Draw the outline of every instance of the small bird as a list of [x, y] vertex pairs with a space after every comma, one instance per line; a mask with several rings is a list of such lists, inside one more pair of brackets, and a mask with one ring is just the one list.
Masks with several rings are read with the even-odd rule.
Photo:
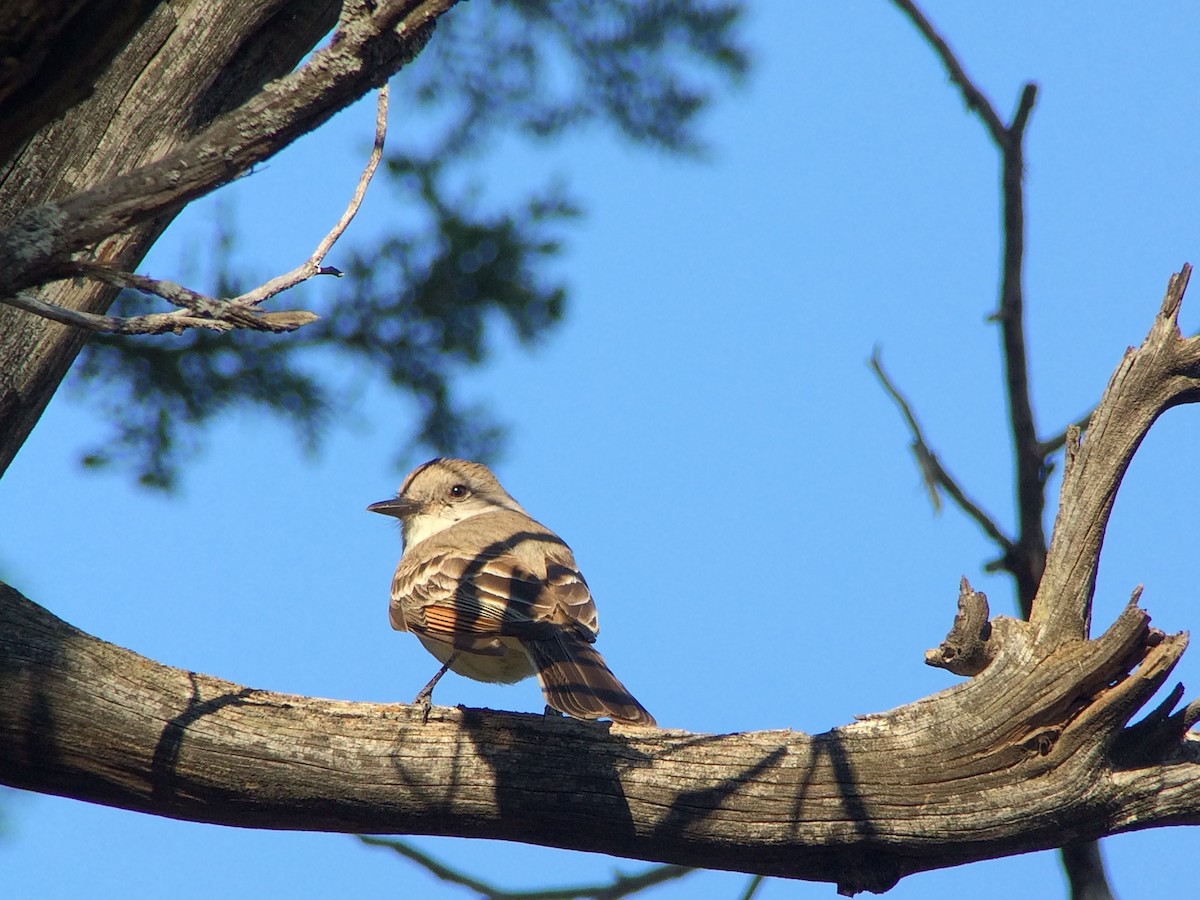
[[594, 600], [568, 546], [560, 537], [530, 517], [485, 465], [460, 459], [436, 458], [415, 468], [405, 479], [396, 498], [371, 504], [367, 510], [400, 519], [404, 549], [393, 580], [389, 615], [393, 629], [411, 632], [444, 665], [414, 700], [428, 709], [433, 688], [448, 669], [479, 681], [512, 683], [536, 674], [548, 706], [579, 719], [609, 718], [616, 722], [654, 727], [656, 721], [611, 672], [593, 645], [599, 630]]

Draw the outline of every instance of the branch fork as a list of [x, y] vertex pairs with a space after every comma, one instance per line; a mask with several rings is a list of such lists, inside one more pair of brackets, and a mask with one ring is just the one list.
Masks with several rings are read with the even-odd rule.
[[[1003, 617], [989, 622], [987, 598], [962, 579], [955, 622], [939, 648], [926, 652], [926, 663], [985, 683], [997, 677], [1013, 699], [1023, 679], [1040, 686], [1027, 705], [1028, 730], [1039, 754], [1047, 757], [1102, 748], [1106, 753], [1105, 766], [1119, 767], [1165, 763], [1180, 750], [1189, 730], [1200, 718], [1200, 700], [1176, 710], [1184, 689], [1178, 685], [1163, 704], [1134, 727], [1125, 726], [1163, 684], [1189, 644], [1186, 633], [1168, 634], [1150, 626], [1150, 618], [1139, 606], [1140, 586], [1125, 609], [1100, 638], [1086, 640], [1102, 541], [1117, 490], [1139, 444], [1157, 417], [1168, 407], [1200, 399], [1200, 338], [1183, 339], [1176, 320], [1192, 267], [1186, 265], [1170, 281], [1159, 314], [1141, 347], [1128, 350], [1111, 378], [1084, 439], [1077, 428], [1068, 429], [1064, 477], [1059, 508], [1045, 570], [1028, 623]], [[1018, 659], [1016, 673], [1008, 667]], [[1059, 673], [1047, 680], [1046, 671]]]
[[173, 282], [119, 270], [102, 263], [76, 258], [62, 264], [65, 273], [97, 280], [121, 289], [130, 289], [162, 298], [180, 308], [175, 312], [123, 317], [84, 312], [44, 301], [27, 291], [20, 291], [0, 301], [54, 321], [99, 333], [116, 334], [145, 334], [180, 333], [189, 328], [202, 328], [221, 332], [242, 329], [279, 333], [293, 331], [320, 318], [314, 313], [302, 310], [265, 312], [256, 308], [264, 301], [318, 275], [342, 276], [338, 268], [322, 265], [325, 257], [356, 215], [382, 156], [386, 134], [388, 88], [385, 83], [378, 95], [374, 146], [346, 210], [304, 263], [236, 297], [223, 299], [208, 296]]

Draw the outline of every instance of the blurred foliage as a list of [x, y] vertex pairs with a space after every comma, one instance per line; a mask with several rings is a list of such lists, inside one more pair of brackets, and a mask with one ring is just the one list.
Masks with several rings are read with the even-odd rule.
[[[271, 410], [295, 427], [305, 446], [316, 449], [325, 425], [352, 405], [352, 392], [323, 376], [313, 357], [349, 359], [371, 373], [386, 373], [389, 383], [417, 404], [405, 456], [420, 450], [485, 459], [496, 456], [504, 430], [480, 409], [464, 408], [453, 392], [453, 374], [485, 360], [497, 329], [506, 325], [525, 346], [538, 342], [565, 313], [566, 290], [546, 273], [579, 206], [561, 185], [537, 187], [522, 197], [485, 201], [481, 183], [488, 152], [506, 135], [542, 142], [600, 122], [633, 142], [671, 153], [696, 156], [705, 146], [696, 133], [696, 117], [716, 92], [739, 80], [749, 65], [737, 35], [742, 2], [622, 0], [600, 4], [579, 0], [471, 0], [444, 16], [423, 55], [394, 79], [387, 169], [400, 196], [393, 230], [375, 246], [336, 250], [347, 277], [325, 302], [305, 304], [322, 314], [322, 320], [292, 335], [186, 333], [182, 336], [100, 338], [89, 344], [73, 374], [73, 392], [98, 404], [113, 424], [113, 434], [83, 457], [86, 465], [130, 467], [143, 485], [169, 489], [177, 482], [181, 463], [201, 447], [204, 426], [232, 406]], [[216, 296], [232, 296], [247, 285], [226, 270], [234, 232], [226, 226], [218, 235]], [[145, 313], [151, 300], [122, 294], [113, 313]], [[411, 142], [397, 149], [397, 134]]]

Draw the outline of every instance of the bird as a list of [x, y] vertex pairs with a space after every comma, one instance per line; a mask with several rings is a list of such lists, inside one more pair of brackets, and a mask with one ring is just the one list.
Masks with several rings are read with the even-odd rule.
[[428, 651], [444, 664], [413, 701], [429, 711], [433, 688], [447, 670], [484, 682], [514, 683], [536, 674], [548, 707], [583, 721], [607, 718], [617, 723], [654, 727], [657, 722], [614, 675], [593, 645], [600, 629], [593, 597], [568, 545], [559, 536], [529, 516], [485, 465], [467, 460], [439, 457], [422, 464], [406, 476], [396, 497], [370, 504], [366, 510], [400, 519], [404, 550], [392, 582], [389, 618], [393, 629], [413, 632]]

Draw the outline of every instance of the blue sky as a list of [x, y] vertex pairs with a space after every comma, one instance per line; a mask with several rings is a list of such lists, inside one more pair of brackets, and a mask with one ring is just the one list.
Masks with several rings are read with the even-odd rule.
[[[789, 727], [815, 733], [948, 687], [956, 679], [921, 662], [948, 630], [961, 575], [989, 594], [994, 613], [1012, 613], [1009, 581], [981, 571], [995, 550], [953, 509], [933, 516], [910, 457], [901, 421], [864, 363], [877, 343], [946, 466], [991, 513], [1010, 528], [1013, 502], [994, 309], [999, 263], [998, 155], [909, 23], [887, 3], [824, 4], [754, 2], [746, 27], [757, 65], [745, 88], [719, 102], [702, 124], [714, 151], [704, 164], [663, 157], [595, 130], [552, 149], [502, 145], [487, 190], [542, 183], [547, 172], [567, 177], [588, 211], [555, 269], [572, 288], [568, 321], [532, 354], [504, 339], [489, 366], [460, 380], [463, 392], [512, 428], [497, 474], [521, 504], [570, 542], [598, 600], [602, 653], [663, 726], [713, 732]], [[75, 460], [107, 427], [66, 391], [57, 397], [0, 485], [5, 530], [0, 563], [8, 581], [75, 626], [162, 662], [265, 689], [366, 701], [408, 701], [436, 667], [416, 641], [387, 627], [387, 589], [400, 547], [396, 530], [363, 507], [394, 492], [403, 474], [392, 466], [413, 409], [375, 385], [312, 459], [285, 426], [257, 413], [222, 418], [171, 498], [134, 489], [123, 476], [83, 473]], [[1200, 28], [1200, 6], [1009, 2], [1001, 10], [929, 0], [924, 8], [1006, 120], [1026, 79], [1041, 86], [1027, 138], [1027, 321], [1036, 417], [1045, 437], [1094, 404], [1125, 348], [1146, 334], [1171, 273], [1200, 258], [1197, 59], [1185, 37]], [[4, 793], [0, 869], [14, 896], [317, 897], [394, 892], [432, 898], [464, 896], [409, 865], [337, 835], [277, 834], [179, 823], [54, 798]], [[1156, 625], [1172, 632], [1196, 626], [1199, 410], [1169, 411], [1139, 451], [1117, 502], [1101, 564], [1094, 622], [1104, 628], [1139, 583]], [[222, 194], [237, 215], [242, 267], [263, 280], [303, 260], [341, 211], [365, 158], [374, 116], [368, 99]], [[513, 888], [597, 879], [644, 864], [516, 845], [423, 838], [418, 845]], [[1056, 855], [1043, 853], [906, 878], [889, 897], [960, 891], [976, 897], [1062, 896]], [[1194, 831], [1158, 829], [1104, 842], [1115, 888], [1125, 900], [1176, 893], [1171, 870], [1197, 846]], [[214, 199], [184, 213], [139, 271], [182, 279], [194, 247], [213, 233]], [[437, 702], [540, 711], [536, 684], [491, 687], [448, 676]], [[402, 213], [381, 177], [344, 241], [363, 243]], [[747, 877], [704, 873], [646, 897], [736, 897]], [[770, 881], [759, 897], [833, 897], [832, 885]], [[1191, 649], [1174, 674], [1200, 694], [1200, 652]], [[1197, 330], [1200, 296], [1184, 301], [1183, 328]]]

